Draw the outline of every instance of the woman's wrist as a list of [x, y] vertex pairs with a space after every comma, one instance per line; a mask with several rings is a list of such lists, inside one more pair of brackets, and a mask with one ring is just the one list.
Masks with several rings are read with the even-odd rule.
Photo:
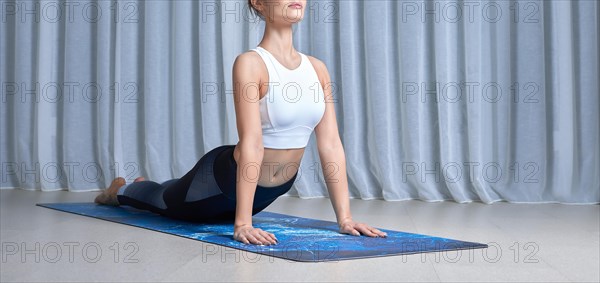
[[340, 227], [345, 223], [351, 221], [352, 221], [352, 217], [351, 216], [348, 216], [344, 217], [339, 220], [338, 221], [338, 226], [340, 226]]
[[252, 227], [252, 223], [235, 223], [234, 225], [234, 229], [236, 229], [244, 227]]

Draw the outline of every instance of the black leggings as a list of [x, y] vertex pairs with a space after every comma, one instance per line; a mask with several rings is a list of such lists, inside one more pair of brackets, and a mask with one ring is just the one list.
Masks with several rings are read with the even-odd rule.
[[[126, 205], [160, 214], [172, 218], [196, 222], [233, 221], [235, 217], [236, 202], [237, 164], [233, 156], [234, 145], [222, 145], [205, 154], [188, 173], [178, 179], [171, 179], [160, 184], [153, 181], [147, 181], [136, 182], [125, 185], [120, 188], [117, 197], [119, 204]], [[284, 184], [272, 187], [263, 187], [257, 184], [253, 205], [252, 215], [262, 211], [278, 197], [290, 190], [297, 176], [297, 171], [294, 176]]]

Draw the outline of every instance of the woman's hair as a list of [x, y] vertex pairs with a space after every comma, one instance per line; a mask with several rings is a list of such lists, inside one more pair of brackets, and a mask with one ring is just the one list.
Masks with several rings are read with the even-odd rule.
[[254, 15], [254, 16], [258, 16], [259, 18], [264, 20], [264, 18], [262, 14], [252, 5], [252, 0], [248, 0], [248, 5], [250, 13]]

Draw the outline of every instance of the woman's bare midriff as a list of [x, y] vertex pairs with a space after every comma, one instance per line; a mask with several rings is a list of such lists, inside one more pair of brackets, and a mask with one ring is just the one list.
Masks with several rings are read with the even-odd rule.
[[[283, 149], [264, 148], [264, 153], [261, 166], [261, 170], [257, 185], [264, 187], [274, 187], [285, 183], [293, 177], [299, 169], [300, 164], [305, 148]], [[234, 149], [234, 158], [237, 164], [239, 164], [238, 159], [239, 154], [237, 144]]]

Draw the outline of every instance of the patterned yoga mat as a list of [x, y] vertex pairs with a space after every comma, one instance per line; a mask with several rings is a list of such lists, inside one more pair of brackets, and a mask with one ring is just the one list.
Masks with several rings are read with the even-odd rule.
[[300, 217], [266, 211], [262, 211], [253, 216], [253, 226], [274, 234], [280, 242], [276, 245], [264, 246], [242, 243], [233, 239], [233, 222], [199, 223], [184, 221], [170, 218], [144, 210], [140, 210], [129, 206], [110, 206], [92, 203], [39, 203], [35, 205], [48, 208], [152, 230], [232, 248], [289, 260], [306, 262], [332, 261], [433, 252], [486, 248], [486, 244], [451, 239], [377, 228], [387, 233], [387, 238], [374, 238], [366, 236], [356, 236], [339, 233], [336, 222]]

